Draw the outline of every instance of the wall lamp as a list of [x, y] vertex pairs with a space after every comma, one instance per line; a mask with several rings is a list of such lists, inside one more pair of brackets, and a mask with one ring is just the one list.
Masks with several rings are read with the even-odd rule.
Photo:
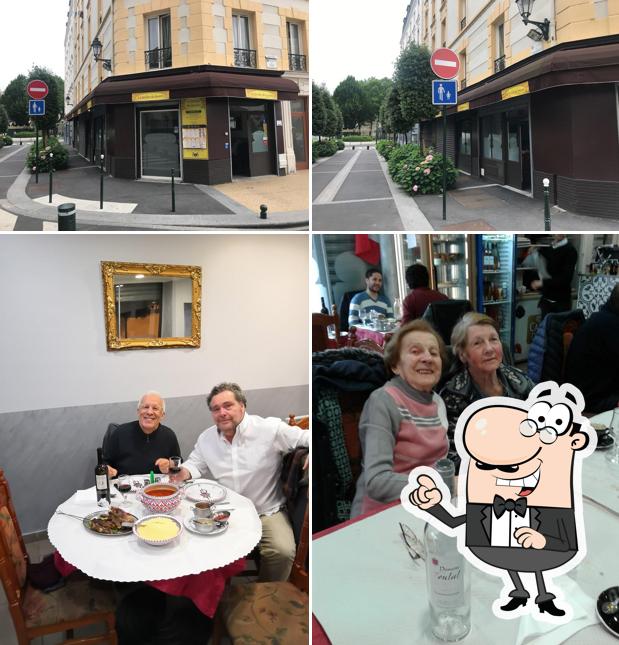
[[534, 25], [539, 28], [539, 32], [537, 29], [532, 29], [528, 32], [527, 36], [533, 40], [538, 41], [544, 40], [549, 41], [550, 22], [547, 18], [542, 22], [528, 20], [535, 0], [516, 0], [516, 4], [524, 24], [527, 25], [529, 24]]
[[96, 36], [91, 45], [93, 51], [94, 57], [95, 62], [102, 62], [103, 68], [109, 71], [112, 71], [112, 64], [111, 59], [106, 59], [100, 58], [102, 50], [102, 44]]

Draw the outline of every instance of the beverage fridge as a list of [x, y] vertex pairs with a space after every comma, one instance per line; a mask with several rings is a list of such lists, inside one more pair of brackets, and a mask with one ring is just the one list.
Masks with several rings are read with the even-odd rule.
[[476, 250], [477, 304], [477, 310], [486, 314], [496, 321], [500, 330], [501, 339], [513, 355], [514, 349], [515, 306], [515, 277], [516, 237], [508, 234], [484, 234], [475, 236]]

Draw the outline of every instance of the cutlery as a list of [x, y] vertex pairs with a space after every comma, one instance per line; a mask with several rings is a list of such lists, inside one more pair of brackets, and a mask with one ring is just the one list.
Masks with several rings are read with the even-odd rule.
[[[82, 517], [68, 513], [64, 512], [65, 511], [56, 510], [56, 514], [61, 514], [82, 521], [86, 518]], [[121, 527], [124, 528], [132, 528], [134, 524], [134, 522], [128, 522], [125, 521], [121, 522]]]

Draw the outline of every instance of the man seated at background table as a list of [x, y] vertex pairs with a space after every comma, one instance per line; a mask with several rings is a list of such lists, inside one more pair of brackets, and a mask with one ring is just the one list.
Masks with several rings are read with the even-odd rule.
[[613, 289], [607, 301], [598, 312], [593, 313], [576, 332], [570, 346], [567, 357], [565, 381], [573, 384], [580, 389], [584, 397], [587, 411], [597, 413], [613, 409], [619, 405], [619, 283]]
[[[260, 560], [259, 581], [284, 581], [288, 579], [295, 554], [295, 543], [291, 524], [284, 509], [285, 497], [280, 479], [283, 455], [299, 447], [309, 447], [309, 432], [287, 424], [280, 419], [272, 417], [264, 418], [246, 413], [246, 396], [236, 383], [221, 383], [213, 388], [206, 399], [215, 424], [201, 433], [192, 452], [178, 474], [172, 477], [175, 481], [201, 477], [213, 478], [223, 485], [248, 498], [254, 503], [262, 524], [262, 537], [259, 544]], [[167, 472], [168, 464], [160, 464], [162, 472]]]
[[361, 324], [364, 317], [362, 314], [367, 313], [369, 318], [369, 311], [375, 311], [388, 317], [393, 316], [393, 310], [385, 295], [380, 293], [383, 282], [382, 272], [377, 267], [372, 267], [367, 270], [365, 274], [366, 290], [355, 295], [350, 301], [348, 321], [349, 325], [357, 325]]
[[148, 391], [140, 398], [137, 409], [138, 415], [138, 420], [120, 425], [108, 435], [104, 441], [103, 450], [104, 461], [108, 466], [109, 477], [114, 477], [118, 474], [139, 474], [148, 473], [152, 470], [159, 472], [162, 463], [168, 464], [168, 456], [181, 456], [179, 444], [176, 435], [169, 427], [160, 424], [165, 415], [165, 402], [159, 393], [154, 391]]
[[430, 278], [428, 270], [426, 266], [420, 263], [416, 263], [406, 268], [405, 278], [410, 290], [409, 294], [405, 298], [403, 302], [403, 313], [401, 326], [412, 320], [420, 318], [423, 316], [429, 304], [436, 301], [447, 300], [448, 298], [445, 294], [430, 288]]

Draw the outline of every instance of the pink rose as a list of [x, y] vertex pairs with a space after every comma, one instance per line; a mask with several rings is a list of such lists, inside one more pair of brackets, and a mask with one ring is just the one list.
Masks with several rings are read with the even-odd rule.
[[429, 162], [433, 160], [433, 156], [432, 155], [428, 155], [426, 158], [426, 161]]
[[412, 189], [415, 192], [419, 191], [418, 190], [418, 185], [414, 185]]
[[429, 175], [431, 173], [431, 169], [430, 168], [426, 168], [424, 171], [425, 176], [426, 175]]

